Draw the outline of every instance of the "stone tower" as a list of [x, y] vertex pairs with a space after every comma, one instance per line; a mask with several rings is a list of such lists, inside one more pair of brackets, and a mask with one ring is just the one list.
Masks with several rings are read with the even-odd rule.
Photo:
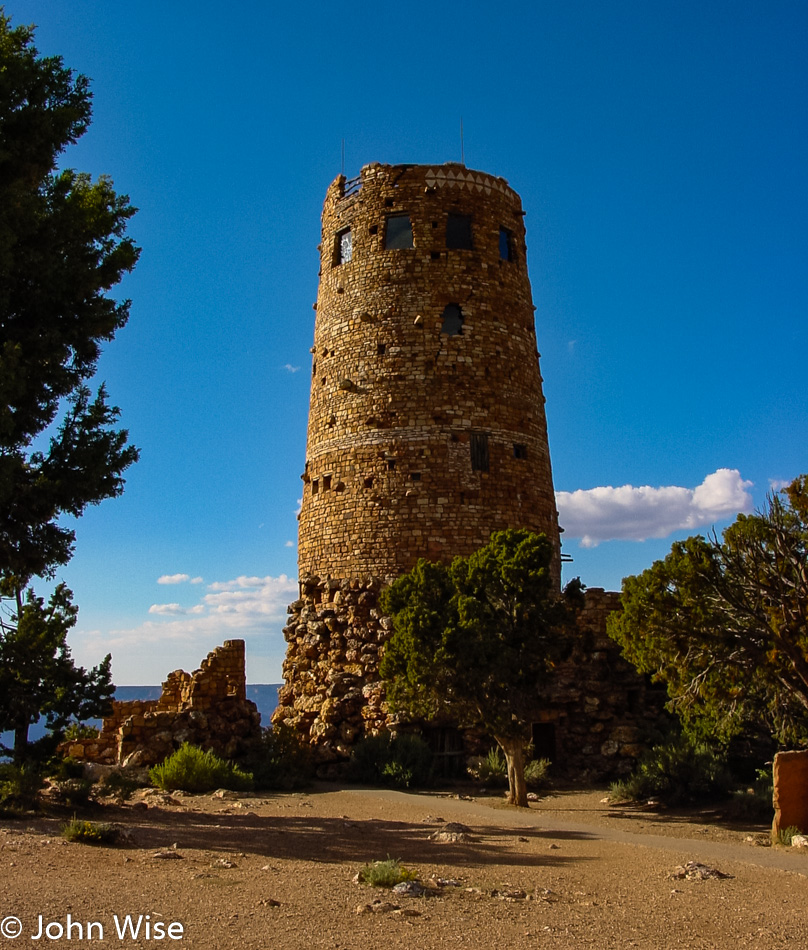
[[556, 546], [555, 573], [560, 580], [559, 537], [548, 444], [520, 199], [504, 180], [456, 165], [367, 165], [353, 183], [340, 176], [329, 186], [323, 210], [320, 279], [314, 339], [308, 437], [299, 537], [299, 577], [394, 577], [411, 568], [419, 556], [441, 561], [468, 554], [487, 542], [494, 530], [521, 526], [545, 532]]
[[545, 532], [555, 546], [554, 573], [560, 584], [560, 547], [520, 197], [502, 179], [452, 163], [441, 165], [367, 165], [353, 182], [339, 176], [327, 190], [322, 219], [320, 278], [312, 360], [311, 398], [299, 537], [300, 599], [290, 607], [283, 685], [273, 721], [290, 724], [310, 740], [322, 764], [346, 758], [357, 737], [386, 725], [383, 690], [378, 675], [379, 655], [392, 625], [376, 608], [379, 589], [422, 558], [446, 560], [475, 551], [497, 530], [519, 526]]

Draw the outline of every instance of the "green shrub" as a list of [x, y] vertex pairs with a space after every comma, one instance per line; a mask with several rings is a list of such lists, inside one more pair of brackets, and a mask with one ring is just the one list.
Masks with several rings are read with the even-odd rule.
[[526, 764], [525, 771], [525, 780], [528, 788], [535, 789], [546, 787], [549, 783], [549, 779], [548, 774], [551, 764], [550, 760], [545, 758], [533, 759]]
[[20, 766], [9, 763], [1, 763], [0, 768], [0, 811], [5, 814], [15, 814], [29, 810], [36, 810], [38, 803], [38, 793], [43, 784], [43, 778], [39, 769], [33, 765], [26, 765]]
[[398, 859], [392, 859], [388, 857], [386, 860], [373, 862], [363, 866], [358, 873], [358, 879], [360, 883], [364, 883], [377, 887], [391, 888], [400, 883], [417, 879], [417, 875], [413, 870], [403, 867]]
[[62, 827], [61, 834], [67, 841], [89, 844], [112, 844], [118, 840], [118, 831], [111, 825], [104, 823], [95, 823], [90, 821], [77, 819], [75, 816]]
[[112, 796], [122, 801], [128, 800], [136, 789], [142, 786], [140, 782], [122, 772], [117, 770], [109, 773], [104, 777], [100, 784], [101, 795]]
[[60, 802], [75, 807], [82, 807], [88, 804], [92, 790], [93, 784], [89, 779], [69, 778], [55, 782], [53, 786], [55, 798]]
[[238, 791], [248, 791], [254, 788], [253, 776], [234, 765], [218, 757], [210, 750], [205, 751], [188, 743], [184, 744], [160, 764], [150, 769], [149, 776], [154, 785], [167, 791], [179, 789], [190, 792], [203, 792], [223, 788]]
[[100, 730], [96, 727], [77, 722], [73, 722], [64, 730], [64, 741], [77, 741], [85, 739], [92, 739], [98, 737]]
[[797, 826], [790, 826], [784, 829], [780, 829], [777, 835], [776, 844], [790, 847], [794, 836], [802, 834], [802, 832]]
[[734, 792], [724, 811], [727, 818], [739, 820], [762, 822], [771, 820], [774, 808], [773, 803], [773, 778], [771, 769], [759, 769], [752, 787], [747, 789]]
[[506, 759], [498, 746], [489, 750], [485, 757], [475, 757], [470, 760], [468, 768], [469, 775], [476, 781], [487, 787], [508, 787]]
[[405, 788], [426, 786], [431, 781], [432, 753], [424, 739], [414, 734], [401, 734], [394, 736], [387, 731], [377, 735], [363, 738], [353, 749], [349, 766], [349, 776], [355, 781], [366, 784], [382, 784]]
[[84, 766], [82, 762], [69, 756], [61, 758], [57, 758], [46, 771], [47, 776], [58, 781], [62, 781], [72, 779], [82, 779], [84, 776]]
[[256, 787], [266, 789], [289, 789], [301, 787], [311, 780], [314, 770], [310, 746], [295, 729], [284, 723], [279, 723], [275, 726], [262, 729], [261, 736], [245, 760], [244, 765], [253, 775]]
[[[505, 756], [498, 746], [491, 749], [485, 757], [478, 757], [471, 759], [468, 768], [469, 775], [485, 787], [508, 787], [507, 765]], [[547, 773], [551, 764], [548, 759], [531, 759], [525, 765], [525, 780], [528, 787], [535, 789], [548, 785]]]
[[653, 798], [670, 805], [703, 800], [711, 800], [728, 796], [732, 785], [732, 779], [723, 756], [707, 745], [684, 736], [654, 747], [643, 756], [637, 769], [629, 778], [612, 784], [609, 797], [613, 801], [636, 801]]
[[771, 792], [767, 795], [760, 795], [752, 790], [733, 791], [732, 796], [723, 811], [725, 817], [733, 820], [759, 822], [770, 821], [774, 812]]

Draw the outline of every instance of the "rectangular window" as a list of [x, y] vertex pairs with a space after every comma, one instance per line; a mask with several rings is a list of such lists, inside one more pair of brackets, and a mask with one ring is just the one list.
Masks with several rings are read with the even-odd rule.
[[388, 218], [386, 222], [385, 241], [385, 249], [404, 249], [413, 248], [413, 234], [409, 216], [405, 215], [396, 215]]
[[472, 433], [470, 437], [471, 463], [472, 471], [489, 472], [489, 446], [487, 433]]
[[527, 446], [524, 444], [519, 444], [515, 443], [513, 446], [514, 458], [523, 460], [527, 458]]
[[511, 261], [513, 258], [512, 243], [512, 235], [510, 231], [504, 228], [500, 228], [499, 233], [499, 245], [500, 259], [507, 261]]
[[446, 239], [446, 247], [452, 249], [473, 249], [471, 223], [471, 216], [450, 213], [447, 218]]
[[350, 262], [352, 258], [352, 233], [350, 228], [346, 228], [337, 233], [335, 241], [334, 264], [336, 266]]

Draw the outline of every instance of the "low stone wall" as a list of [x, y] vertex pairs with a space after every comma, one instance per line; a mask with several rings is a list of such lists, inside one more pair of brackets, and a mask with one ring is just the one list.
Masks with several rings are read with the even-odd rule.
[[792, 827], [798, 828], [801, 833], [808, 834], [808, 751], [778, 752], [774, 757], [773, 770], [773, 782], [774, 786], [773, 801], [775, 812], [772, 829], [772, 836], [775, 841], [780, 831]]
[[65, 743], [59, 748], [62, 753], [81, 760], [110, 764], [147, 766], [160, 762], [184, 742], [190, 742], [228, 758], [236, 757], [244, 751], [248, 743], [260, 734], [260, 715], [254, 703], [246, 700], [245, 645], [243, 640], [229, 640], [209, 654], [192, 674], [178, 669], [167, 676], [159, 700], [114, 702], [111, 715], [104, 719], [98, 738]]
[[[301, 598], [289, 607], [290, 616], [283, 633], [289, 646], [283, 672], [285, 681], [273, 719], [293, 727], [312, 745], [322, 775], [335, 774], [359, 738], [402, 725], [389, 714], [378, 672], [383, 646], [392, 633], [392, 620], [380, 613], [377, 604], [383, 581], [378, 578], [339, 580], [310, 577], [301, 582]], [[578, 620], [578, 637], [571, 657], [560, 666], [547, 693], [541, 697], [534, 735], [538, 754], [552, 759], [554, 774], [589, 780], [620, 776], [630, 773], [643, 749], [642, 740], [649, 726], [659, 719], [665, 697], [620, 656], [620, 649], [606, 634], [606, 617], [619, 607], [619, 594], [590, 588]], [[484, 752], [491, 743], [476, 733], [464, 730], [458, 740], [469, 755]], [[432, 732], [437, 747], [446, 743], [447, 736]], [[440, 724], [444, 733], [450, 724]]]

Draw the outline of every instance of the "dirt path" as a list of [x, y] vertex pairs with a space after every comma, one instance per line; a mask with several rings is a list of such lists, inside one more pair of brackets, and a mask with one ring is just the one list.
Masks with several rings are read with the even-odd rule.
[[[704, 823], [704, 816], [660, 815], [610, 808], [601, 802], [604, 792], [557, 794], [522, 812], [505, 808], [495, 800], [460, 800], [444, 795], [327, 788], [308, 794], [285, 794], [226, 801], [209, 797], [181, 797], [173, 804], [153, 794], [147, 806], [114, 806], [93, 818], [119, 821], [133, 832], [134, 845], [126, 848], [89, 847], [62, 841], [57, 818], [0, 823], [0, 918], [17, 917], [23, 932], [17, 941], [0, 937], [1, 947], [180, 946], [197, 948], [375, 950], [457, 948], [676, 948], [794, 948], [808, 945], [808, 856], [754, 846], [745, 839], [764, 830]], [[416, 870], [422, 882], [439, 879], [458, 883], [434, 886], [435, 896], [409, 899], [353, 883], [352, 878], [364, 863], [390, 855]], [[670, 877], [676, 867], [695, 860], [713, 866], [729, 877], [692, 880]], [[470, 827], [472, 839], [441, 843], [428, 837], [451, 820]], [[158, 923], [182, 925], [182, 939], [145, 939], [145, 926]], [[139, 937], [119, 940], [116, 928], [127, 915], [142, 916]], [[70, 913], [73, 935], [33, 941], [41, 926], [66, 929]], [[399, 907], [381, 912], [366, 909], [376, 899]], [[96, 922], [91, 943], [86, 939], [89, 922]], [[180, 857], [154, 857], [164, 849]]]

